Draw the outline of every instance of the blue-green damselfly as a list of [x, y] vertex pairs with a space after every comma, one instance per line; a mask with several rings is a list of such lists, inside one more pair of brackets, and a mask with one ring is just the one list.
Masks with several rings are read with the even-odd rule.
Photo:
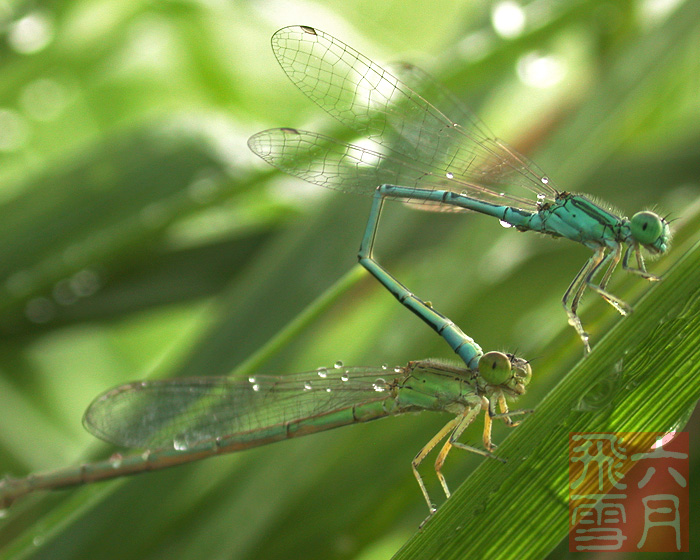
[[[291, 26], [278, 30], [272, 37], [273, 53], [294, 84], [320, 107], [372, 143], [373, 148], [336, 141], [321, 134], [289, 128], [270, 129], [252, 136], [248, 143], [253, 152], [277, 168], [315, 184], [340, 191], [374, 195], [372, 209], [359, 254], [360, 263], [409, 308], [442, 335], [468, 365], [475, 366], [466, 337], [453, 323], [417, 298], [374, 260], [372, 250], [384, 199], [389, 198], [421, 204], [426, 208], [443, 211], [475, 211], [498, 218], [502, 225], [577, 241], [595, 252], [576, 275], [561, 299], [569, 320], [583, 342], [586, 353], [590, 351], [589, 338], [578, 315], [579, 304], [586, 287], [596, 292], [624, 316], [632, 310], [625, 302], [607, 291], [607, 284], [620, 260], [624, 269], [652, 281], [660, 279], [646, 271], [642, 248], [654, 255], [667, 251], [671, 234], [667, 220], [650, 211], [640, 211], [627, 220], [585, 197], [558, 189], [553, 181], [524, 156], [494, 136], [477, 117], [430, 77], [409, 65], [398, 65], [388, 71], [339, 40], [309, 26]], [[508, 193], [515, 188], [523, 188], [535, 194], [534, 200]]]
[[[509, 426], [517, 426], [510, 416], [525, 414], [528, 410], [509, 411], [507, 400], [524, 394], [531, 378], [531, 368], [527, 361], [509, 354], [490, 352], [479, 357], [478, 371], [430, 360], [414, 361], [402, 367], [346, 367], [337, 362], [334, 367], [283, 376], [254, 375], [246, 379], [206, 377], [134, 382], [116, 387], [97, 397], [84, 414], [84, 426], [96, 437], [123, 447], [146, 449], [141, 453], [126, 456], [116, 455], [106, 460], [18, 478], [5, 477], [0, 482], [0, 510], [9, 507], [16, 498], [35, 491], [58, 489], [156, 470], [334, 428], [405, 413], [425, 410], [450, 413], [454, 416], [421, 450], [412, 461], [413, 472], [432, 515], [436, 510], [417, 468], [430, 451], [447, 438], [436, 460], [435, 469], [447, 498], [451, 495], [441, 469], [451, 447], [457, 447], [488, 457], [499, 458], [492, 454], [491, 427], [493, 419], [500, 418]], [[484, 414], [483, 449], [461, 443], [457, 439], [482, 410]]]

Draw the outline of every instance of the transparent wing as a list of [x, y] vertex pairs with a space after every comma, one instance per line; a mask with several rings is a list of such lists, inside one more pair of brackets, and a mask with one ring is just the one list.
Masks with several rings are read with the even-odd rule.
[[[428, 170], [428, 165], [421, 166], [399, 154], [385, 155], [377, 151], [351, 144], [347, 144], [318, 133], [288, 128], [277, 128], [256, 133], [247, 141], [250, 149], [268, 163], [289, 174], [326, 188], [357, 194], [373, 195], [379, 185], [388, 184], [432, 190], [442, 189], [468, 193], [475, 187], [460, 178], [449, 178], [439, 169]], [[420, 204], [429, 209], [457, 212], [469, 211], [455, 206], [440, 204], [419, 199], [408, 199], [401, 197], [402, 201]], [[530, 200], [507, 196], [508, 202], [524, 207], [532, 205]], [[498, 203], [504, 203], [506, 197], [501, 196]]]
[[[298, 88], [333, 117], [381, 147], [377, 152], [409, 160], [427, 172], [457, 181], [451, 190], [462, 192], [467, 184], [467, 194], [488, 202], [535, 208], [537, 201], [512, 196], [505, 191], [519, 186], [551, 200], [556, 196], [556, 190], [548, 178], [524, 156], [494, 137], [485, 125], [428, 75], [409, 65], [396, 67], [414, 89], [357, 51], [319, 30], [301, 26], [292, 26], [280, 30], [272, 36], [272, 47], [281, 66]], [[467, 120], [458, 123], [425, 99], [422, 94], [436, 96], [442, 106], [454, 112], [454, 117]]]
[[431, 75], [420, 68], [408, 62], [403, 62], [388, 63], [387, 70], [406, 86], [426, 100], [453, 123], [458, 123], [466, 130], [474, 129], [479, 131], [480, 135], [484, 137], [495, 137], [491, 130], [449, 90], [445, 87]]
[[84, 414], [84, 426], [96, 437], [125, 447], [154, 448], [167, 446], [184, 447], [223, 436], [252, 434], [277, 427], [282, 429], [286, 422], [306, 418], [313, 418], [327, 412], [366, 402], [384, 400], [391, 397], [389, 390], [396, 372], [382, 368], [344, 368], [331, 368], [283, 376], [255, 376], [244, 380], [221, 377], [189, 378], [129, 383], [110, 390], [96, 398]]

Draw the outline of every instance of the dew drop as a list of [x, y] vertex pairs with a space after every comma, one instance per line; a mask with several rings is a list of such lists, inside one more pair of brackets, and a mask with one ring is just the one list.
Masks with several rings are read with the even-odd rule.
[[381, 366], [382, 371], [383, 370], [387, 370], [388, 368], [388, 364], [386, 364], [386, 363]]
[[248, 382], [252, 384], [256, 382], [256, 381], [255, 377], [252, 377], [252, 376], [248, 378]]
[[540, 194], [537, 194], [537, 200], [541, 202], [542, 201], [546, 198], [546, 195], [542, 193], [538, 193]]
[[334, 367], [335, 369], [339, 369], [343, 367], [343, 362], [339, 360], [335, 362]]
[[260, 385], [256, 383], [252, 385], [252, 390], [255, 392], [259, 392], [260, 388]]
[[386, 389], [386, 381], [382, 378], [377, 378], [373, 384], [372, 386], [375, 392], [384, 392]]
[[312, 386], [310, 382], [305, 382], [304, 385], [304, 390], [307, 391], [312, 389]]
[[541, 179], [541, 182], [546, 185], [547, 184], [549, 183], [549, 178], [547, 176], [543, 176]]
[[349, 380], [349, 375], [346, 373], [341, 376], [341, 381], [346, 382]]
[[326, 378], [328, 373], [327, 368], [323, 367], [319, 367], [317, 370], [317, 373], [320, 378]]
[[513, 227], [512, 224], [509, 223], [503, 220], [499, 220], [500, 225], [505, 228], [509, 228]]
[[487, 505], [485, 499], [483, 502], [475, 507], [473, 511], [474, 515], [479, 516], [483, 515], [486, 511], [487, 509]]
[[403, 368], [399, 366], [395, 366], [394, 368], [394, 372], [398, 374], [398, 373], [402, 373], [403, 369]]
[[45, 537], [41, 535], [35, 535], [32, 540], [32, 544], [37, 547], [42, 546], [45, 540]]
[[110, 457], [109, 462], [112, 468], [117, 469], [122, 465], [123, 460], [123, 456], [119, 453], [115, 453]]
[[183, 436], [180, 436], [173, 439], [173, 448], [176, 450], [180, 451], [184, 451], [188, 449], [188, 444], [186, 440]]
[[624, 368], [624, 359], [619, 359], [614, 365], [614, 373], [616, 374], [620, 374], [623, 372]]
[[329, 387], [328, 387], [324, 390], [328, 393], [329, 393], [333, 390]]
[[446, 178], [451, 179], [455, 178], [454, 177], [453, 173], [451, 172], [447, 172], [446, 174]]

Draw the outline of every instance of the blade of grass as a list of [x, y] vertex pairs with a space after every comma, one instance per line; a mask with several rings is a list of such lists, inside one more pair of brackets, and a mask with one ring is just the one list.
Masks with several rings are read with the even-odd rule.
[[[700, 241], [696, 243], [668, 273], [662, 282], [652, 288], [639, 303], [634, 314], [617, 324], [585, 360], [581, 360], [564, 380], [543, 400], [534, 413], [499, 449], [499, 454], [510, 459], [505, 466], [493, 461], [484, 462], [440, 510], [422, 532], [417, 533], [396, 555], [395, 559], [438, 557], [446, 560], [477, 556], [490, 558], [545, 557], [568, 533], [568, 436], [569, 432], [666, 431], [682, 429], [700, 394], [700, 380], [697, 375], [697, 364], [700, 359]], [[517, 519], [503, 531], [504, 516], [512, 517], [515, 511]]]

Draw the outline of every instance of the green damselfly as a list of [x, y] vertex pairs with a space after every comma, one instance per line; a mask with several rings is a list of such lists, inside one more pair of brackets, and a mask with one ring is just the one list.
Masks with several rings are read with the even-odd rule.
[[[136, 382], [118, 386], [97, 397], [85, 412], [84, 425], [95, 436], [119, 446], [146, 449], [141, 453], [124, 456], [116, 455], [106, 460], [19, 478], [6, 477], [0, 481], [0, 508], [6, 508], [16, 499], [30, 492], [63, 488], [160, 469], [338, 427], [400, 414], [425, 410], [450, 413], [455, 416], [413, 458], [412, 468], [431, 513], [436, 511], [417, 468], [425, 457], [441, 440], [447, 439], [436, 459], [435, 470], [447, 497], [451, 495], [441, 469], [448, 452], [454, 446], [492, 458], [491, 427], [493, 418], [501, 418], [509, 426], [518, 425], [510, 417], [530, 411], [509, 411], [506, 400], [524, 394], [531, 378], [531, 367], [525, 360], [498, 352], [490, 352], [480, 357], [478, 371], [430, 360], [409, 362], [405, 367], [346, 367], [337, 362], [334, 367], [283, 376], [258, 375], [243, 379], [207, 377]], [[462, 444], [457, 439], [483, 409], [485, 413], [482, 449]]]
[[[495, 137], [483, 123], [435, 81], [408, 64], [386, 70], [336, 38], [308, 26], [283, 27], [272, 36], [272, 48], [280, 64], [295, 85], [324, 110], [372, 143], [373, 148], [340, 142], [323, 135], [290, 128], [270, 129], [249, 138], [250, 149], [270, 164], [290, 174], [331, 189], [374, 195], [373, 205], [359, 255], [360, 262], [404, 304], [441, 334], [468, 365], [473, 363], [461, 331], [390, 276], [371, 256], [383, 202], [386, 197], [416, 203], [433, 210], [475, 211], [498, 218], [504, 226], [570, 239], [588, 246], [594, 253], [577, 274], [561, 299], [570, 322], [582, 340], [587, 353], [590, 349], [588, 338], [577, 312], [585, 288], [594, 290], [623, 315], [632, 309], [605, 289], [620, 260], [624, 269], [650, 280], [659, 280], [645, 269], [642, 247], [652, 254], [664, 254], [670, 242], [669, 222], [651, 211], [640, 211], [627, 220], [584, 197], [555, 188], [553, 181], [524, 156]], [[534, 199], [507, 193], [521, 187], [535, 194]]]

